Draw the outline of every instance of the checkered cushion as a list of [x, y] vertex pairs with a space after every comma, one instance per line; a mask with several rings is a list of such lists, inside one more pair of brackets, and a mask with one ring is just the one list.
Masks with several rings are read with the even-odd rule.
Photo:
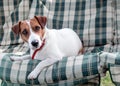
[[[113, 19], [112, 18], [113, 25], [113, 29], [114, 33], [113, 34], [114, 36], [113, 45], [112, 49], [114, 49], [111, 51], [116, 52], [120, 52], [120, 28], [119, 30], [120, 26], [120, 0], [112, 0], [111, 6], [112, 5]], [[109, 67], [110, 71], [110, 72], [112, 79], [112, 81], [116, 84], [114, 85], [119, 86], [120, 84], [120, 79], [119, 81], [120, 73], [120, 53], [115, 53], [115, 54], [112, 58], [111, 62], [109, 62], [110, 64], [109, 65], [110, 69]], [[113, 59], [116, 58], [115, 60]]]
[[[68, 27], [74, 29], [76, 31], [83, 42], [85, 47], [92, 46], [98, 46], [105, 45], [106, 43], [110, 44], [112, 39], [112, 30], [111, 19], [112, 17], [110, 7], [111, 9], [111, 4], [109, 0], [107, 2], [106, 0], [102, 2], [94, 1], [96, 0], [91, 1], [87, 0], [83, 0], [79, 1], [80, 0], [65, 1], [61, 1], [55, 0], [57, 1], [53, 1], [53, 2], [50, 6], [50, 10], [48, 15], [49, 21], [48, 19], [48, 27], [52, 28], [56, 28], [59, 29], [64, 27]], [[50, 20], [51, 23], [49, 23]], [[51, 14], [53, 13], [54, 15]]]
[[[117, 74], [119, 70], [119, 64], [114, 63], [119, 61], [119, 53], [117, 57], [116, 58], [116, 54], [110, 55], [112, 54], [107, 53], [103, 53], [99, 56], [97, 52], [103, 51], [112, 52], [116, 52], [120, 51], [120, 44], [119, 37], [120, 39], [119, 20], [119, 7], [120, 1], [118, 0], [1, 0], [0, 3], [0, 48], [1, 56], [0, 65], [0, 78], [5, 81], [1, 84], [5, 86], [7, 85], [10, 86], [22, 85], [29, 86], [30, 83], [35, 84], [40, 84], [44, 85], [49, 84], [50, 86], [52, 85], [71, 86], [75, 85], [88, 83], [90, 85], [99, 85], [99, 81], [100, 81], [98, 73], [102, 73], [99, 70], [100, 65], [109, 67], [110, 72], [112, 78], [115, 83], [119, 85], [120, 81], [117, 81], [119, 77], [119, 74]], [[36, 61], [29, 60], [21, 62], [12, 62], [9, 60], [9, 56], [14, 55], [22, 55], [27, 53], [28, 55], [29, 51], [29, 50], [26, 44], [24, 44], [20, 37], [21, 36], [15, 37], [14, 35], [11, 31], [11, 26], [21, 20], [33, 18], [34, 16], [35, 15], [43, 15], [47, 17], [48, 21], [46, 26], [49, 28], [60, 29], [65, 27], [70, 28], [77, 32], [84, 45], [85, 53], [89, 53], [82, 56], [73, 57], [67, 58], [63, 58], [63, 60], [43, 70], [42, 72], [36, 80], [31, 81], [27, 80], [27, 76], [39, 61], [34, 60]], [[10, 53], [8, 54], [3, 54], [5, 53]]]
[[109, 70], [111, 77], [112, 81], [114, 82], [116, 86], [119, 86], [120, 84], [120, 79], [119, 81], [120, 75], [120, 53], [118, 52], [111, 53], [105, 52], [103, 52], [100, 56], [100, 60], [101, 60], [100, 64], [105, 65], [106, 65], [106, 66]]
[[81, 84], [90, 83], [95, 85], [95, 86], [99, 84], [99, 82], [92, 82], [91, 79], [96, 78], [97, 78], [99, 72], [98, 71], [98, 63], [99, 61], [97, 57], [99, 56], [96, 54], [87, 54], [83, 56], [84, 55], [76, 56], [75, 58], [75, 56], [67, 58], [65, 57], [60, 61], [44, 69], [43, 70], [40, 74], [37, 79], [33, 80], [28, 80], [27, 77], [28, 75], [35, 67], [40, 61], [36, 60], [32, 61], [33, 60], [19, 61], [12, 62], [9, 57], [14, 55], [12, 54], [4, 54], [0, 59], [0, 78], [4, 80], [5, 81], [9, 81], [13, 83], [29, 84], [44, 85], [57, 86], [55, 85], [64, 86], [71, 86]]
[[[55, 0], [34, 0], [36, 1], [28, 0], [19, 0], [15, 1], [13, 0], [7, 1], [9, 0], [3, 0], [5, 1], [1, 1], [1, 8], [4, 8], [0, 10], [1, 14], [2, 13], [0, 16], [1, 24], [1, 29], [0, 27], [1, 33], [0, 44], [3, 45], [7, 45], [12, 44], [19, 43], [23, 42], [18, 37], [16, 41], [13, 33], [9, 33], [11, 32], [11, 26], [21, 20], [32, 18], [35, 16], [33, 15], [42, 15], [47, 16], [48, 19], [47, 26], [49, 28], [59, 29], [67, 27], [68, 28], [74, 29], [76, 31], [86, 47], [89, 46], [99, 46], [107, 44], [110, 44], [113, 38], [112, 31], [112, 27], [111, 20], [112, 16], [111, 5], [111, 1], [109, 0], [108, 1], [106, 0], [100, 2], [93, 0], [94, 1], [84, 0], [80, 0], [82, 1], [76, 0], [71, 0], [73, 1], [65, 0], [67, 1], [61, 0], [63, 1]], [[7, 43], [6, 41], [7, 39]]]

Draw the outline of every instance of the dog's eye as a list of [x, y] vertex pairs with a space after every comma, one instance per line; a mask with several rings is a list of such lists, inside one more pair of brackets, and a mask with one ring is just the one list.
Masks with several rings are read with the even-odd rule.
[[34, 30], [37, 31], [41, 30], [40, 29], [39, 25], [38, 27], [37, 25]]
[[26, 29], [24, 30], [23, 30], [22, 34], [25, 35], [29, 34], [28, 33]]

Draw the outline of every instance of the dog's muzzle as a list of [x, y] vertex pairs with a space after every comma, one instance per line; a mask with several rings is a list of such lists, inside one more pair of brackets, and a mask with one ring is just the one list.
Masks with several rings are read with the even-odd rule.
[[39, 44], [39, 41], [37, 40], [33, 40], [31, 43], [33, 47], [37, 48]]

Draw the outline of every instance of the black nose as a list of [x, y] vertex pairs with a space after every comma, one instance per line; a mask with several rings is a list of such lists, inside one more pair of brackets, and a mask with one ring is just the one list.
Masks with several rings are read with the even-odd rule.
[[38, 42], [39, 44], [38, 40], [34, 40], [31, 42], [32, 46], [37, 47], [38, 47]]

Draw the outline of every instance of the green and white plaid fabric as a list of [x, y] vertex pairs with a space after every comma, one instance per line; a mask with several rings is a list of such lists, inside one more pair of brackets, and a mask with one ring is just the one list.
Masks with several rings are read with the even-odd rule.
[[15, 40], [14, 34], [9, 32], [11, 32], [11, 26], [21, 20], [32, 18], [35, 16], [33, 15], [42, 15], [47, 16], [48, 19], [47, 26], [49, 28], [59, 29], [67, 27], [68, 28], [74, 29], [76, 31], [83, 42], [85, 47], [87, 47], [91, 46], [91, 47], [104, 45], [107, 44], [111, 44], [111, 42], [113, 39], [112, 21], [111, 22], [112, 14], [111, 0], [106, 0], [99, 2], [101, 1], [94, 0], [88, 1], [90, 0], [80, 0], [82, 1], [76, 0], [65, 0], [67, 1], [61, 0], [34, 0], [19, 0], [15, 1], [13, 0], [7, 1], [9, 0], [4, 0], [2, 1], [1, 2], [1, 9], [2, 7], [1, 12], [2, 13], [0, 18], [1, 22], [1, 36], [0, 44], [3, 45], [7, 45], [12, 44], [19, 43], [23, 42], [19, 39]]
[[[120, 40], [119, 42], [120, 34], [119, 25], [120, 17], [119, 19], [120, 11], [119, 13], [120, 5], [119, 6], [120, 2], [119, 0], [0, 0], [0, 50], [1, 54], [0, 59], [0, 77], [3, 81], [2, 85], [4, 86], [8, 85], [9, 86], [29, 86], [35, 84], [54, 86], [71, 86], [88, 83], [88, 85], [99, 85], [100, 80], [99, 73], [103, 73], [102, 72], [98, 70], [103, 68], [100, 67], [107, 66], [111, 74], [111, 76], [113, 80], [113, 82], [119, 85], [120, 81], [118, 81], [119, 76], [119, 72], [120, 66], [115, 62], [119, 63], [119, 58], [120, 58], [118, 53], [113, 53], [111, 56], [111, 53], [105, 53], [108, 52], [119, 52], [120, 50]], [[65, 27], [70, 28], [77, 32], [84, 45], [85, 53], [89, 53], [81, 56], [67, 58], [63, 58], [63, 60], [49, 67], [44, 69], [36, 80], [27, 80], [27, 76], [39, 61], [33, 60], [35, 61], [29, 60], [21, 62], [11, 62], [9, 58], [12, 55], [19, 55], [28, 54], [29, 50], [26, 44], [24, 44], [20, 37], [15, 37], [11, 30], [12, 25], [16, 23], [21, 20], [28, 19], [29, 19], [35, 16], [33, 15], [43, 15], [47, 17], [48, 18], [47, 27], [51, 29], [54, 28], [54, 29], [58, 29], [65, 28]], [[100, 51], [107, 51], [104, 53], [98, 54], [96, 53]]]
[[[38, 85], [59, 86], [73, 86], [81, 84], [81, 85], [86, 83], [90, 83], [90, 84], [95, 86], [99, 84], [98, 80], [98, 69], [99, 59], [97, 57], [99, 56], [96, 54], [89, 54], [78, 56], [75, 57], [75, 56], [67, 58], [65, 57], [60, 61], [44, 69], [43, 70], [40, 74], [37, 79], [33, 80], [28, 80], [27, 77], [28, 75], [35, 67], [40, 61], [36, 60], [32, 61], [32, 60], [21, 61], [17, 61], [13, 62], [10, 60], [10, 56], [13, 56], [13, 54], [5, 54], [7, 55], [2, 55], [4, 56], [0, 58], [0, 78], [5, 81], [7, 81], [13, 83], [18, 83], [30, 85]], [[94, 78], [98, 81], [94, 82], [92, 81], [93, 77]]]
[[[112, 14], [113, 18], [112, 20], [113, 24], [112, 22], [113, 26], [113, 33], [114, 37], [112, 51], [115, 52], [120, 52], [120, 0], [113, 0], [111, 6], [112, 4], [112, 10], [113, 16]], [[112, 80], [115, 84], [116, 86], [120, 86], [120, 79], [119, 81], [120, 75], [120, 53], [113, 53], [116, 54], [112, 56], [108, 55], [110, 56], [107, 55], [108, 59], [111, 59], [111, 61], [109, 60], [110, 61], [106, 63], [109, 63], [109, 69], [112, 79]]]
[[100, 56], [100, 62], [102, 63], [99, 63], [103, 65], [101, 66], [105, 65], [109, 70], [111, 77], [111, 78], [113, 82], [116, 86], [120, 86], [120, 79], [119, 81], [120, 75], [120, 53], [118, 52], [113, 53], [103, 52]]

